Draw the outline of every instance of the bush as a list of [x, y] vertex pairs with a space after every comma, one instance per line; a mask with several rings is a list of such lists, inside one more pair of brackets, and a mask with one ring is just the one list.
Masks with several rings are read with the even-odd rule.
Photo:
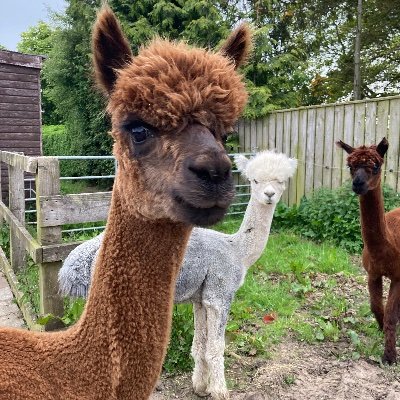
[[[46, 156], [68, 156], [72, 155], [79, 156], [86, 155], [82, 149], [81, 143], [76, 143], [76, 139], [71, 135], [69, 133], [67, 128], [63, 125], [44, 125], [42, 129], [43, 154]], [[65, 177], [68, 176], [72, 177], [96, 175], [109, 175], [114, 174], [114, 160], [63, 160], [60, 164], [60, 174]], [[89, 155], [101, 155], [93, 152]], [[111, 150], [109, 154], [111, 156]]]
[[[290, 228], [300, 235], [317, 241], [328, 240], [350, 252], [355, 253], [361, 252], [363, 245], [361, 234], [359, 214], [359, 203], [358, 198], [351, 189], [350, 185], [346, 184], [338, 189], [332, 190], [323, 188], [318, 190], [309, 198], [303, 198], [299, 206], [295, 206], [289, 207], [281, 203], [278, 205], [273, 222], [273, 229], [277, 230]], [[400, 205], [400, 199], [399, 194], [384, 184], [383, 191], [386, 212]]]

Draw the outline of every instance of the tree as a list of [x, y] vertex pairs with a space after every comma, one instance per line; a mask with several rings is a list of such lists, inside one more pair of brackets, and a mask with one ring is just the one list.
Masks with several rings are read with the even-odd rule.
[[[25, 53], [45, 56], [44, 65], [46, 64], [46, 59], [53, 48], [55, 29], [43, 21], [39, 21], [36, 25], [29, 28], [21, 34], [21, 39], [17, 45], [17, 51]], [[43, 112], [42, 119], [43, 124], [58, 124], [63, 120], [57, 112], [55, 105], [50, 98], [48, 91], [48, 82], [44, 73], [42, 71], [41, 78], [41, 85], [42, 91], [41, 95], [42, 111]]]
[[[65, 118], [66, 128], [70, 142], [69, 154], [111, 154], [111, 140], [108, 134], [109, 122], [104, 113], [105, 106], [104, 100], [95, 89], [91, 73], [90, 39], [92, 24], [101, 1], [97, 0], [86, 1], [68, 0], [65, 15], [58, 19], [59, 27], [54, 37], [54, 45], [44, 68], [44, 74], [49, 83], [49, 95], [57, 107], [58, 112]], [[182, 38], [192, 43], [214, 47], [226, 36], [229, 26], [222, 18], [216, 6], [206, 0], [188, 0], [184, 1], [150, 0], [133, 1], [121, 0], [110, 0], [109, 4], [117, 15], [132, 46], [133, 52], [137, 53], [140, 46], [156, 34], [174, 39]]]
[[7, 50], [6, 47], [0, 44], [0, 50]]

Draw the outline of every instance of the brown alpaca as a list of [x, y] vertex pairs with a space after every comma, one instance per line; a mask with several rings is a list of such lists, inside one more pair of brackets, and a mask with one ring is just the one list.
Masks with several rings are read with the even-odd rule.
[[108, 110], [112, 118], [112, 134], [115, 141], [114, 152], [119, 164], [105, 236], [98, 260], [90, 294], [83, 316], [75, 326], [63, 332], [41, 333], [12, 329], [0, 329], [0, 399], [5, 400], [103, 400], [148, 399], [159, 376], [169, 337], [175, 282], [192, 226], [212, 224], [221, 219], [233, 197], [234, 191], [230, 162], [223, 148], [222, 138], [230, 130], [244, 107], [247, 96], [240, 76], [235, 70], [247, 55], [250, 43], [249, 30], [244, 25], [232, 33], [222, 50], [214, 52], [191, 48], [185, 44], [156, 40], [134, 57], [111, 10], [105, 7], [99, 14], [93, 33], [93, 57], [97, 81], [109, 97]]
[[[385, 340], [383, 362], [391, 364], [396, 362], [396, 326], [398, 322], [400, 306], [400, 207], [385, 214], [381, 184], [381, 168], [384, 156], [388, 148], [388, 141], [384, 137], [379, 144], [368, 147], [364, 146], [354, 148], [340, 141], [336, 144], [349, 154], [347, 161], [353, 182], [352, 187], [354, 192], [360, 196], [361, 227], [364, 246], [362, 257], [363, 265], [368, 274], [368, 281], [371, 309], [375, 316], [380, 328], [384, 330]], [[383, 275], [391, 280], [389, 293], [385, 309], [383, 305], [382, 282]]]

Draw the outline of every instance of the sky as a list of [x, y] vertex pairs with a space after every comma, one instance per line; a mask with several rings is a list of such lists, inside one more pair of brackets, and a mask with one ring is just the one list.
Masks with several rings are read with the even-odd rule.
[[7, 49], [16, 51], [17, 44], [20, 40], [20, 34], [25, 31], [31, 26], [36, 25], [39, 20], [49, 22], [49, 9], [58, 12], [62, 12], [66, 6], [64, 0], [0, 0], [0, 44], [6, 47]]

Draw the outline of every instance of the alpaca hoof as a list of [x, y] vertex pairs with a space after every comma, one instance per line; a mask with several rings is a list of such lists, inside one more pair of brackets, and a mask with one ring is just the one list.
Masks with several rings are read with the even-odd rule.
[[388, 354], [384, 353], [382, 360], [383, 364], [385, 364], [392, 365], [396, 363], [396, 355], [390, 354]]
[[206, 397], [210, 395], [210, 391], [209, 393], [206, 389], [199, 389], [194, 387], [193, 390], [196, 395], [200, 397]]
[[228, 390], [224, 390], [222, 391], [211, 391], [211, 398], [214, 400], [229, 400], [229, 394]]

